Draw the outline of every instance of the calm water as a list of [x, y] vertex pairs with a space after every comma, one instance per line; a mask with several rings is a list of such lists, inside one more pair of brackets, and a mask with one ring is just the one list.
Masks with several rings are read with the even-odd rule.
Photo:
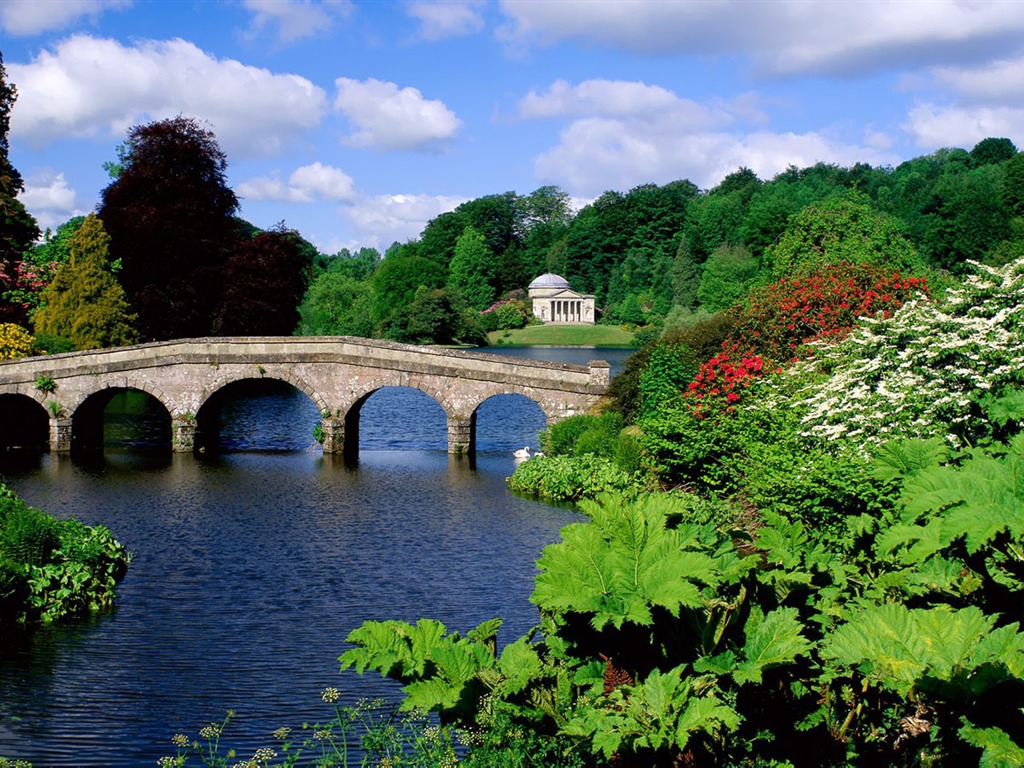
[[[521, 396], [496, 397], [483, 405], [478, 418], [478, 456], [475, 465], [446, 456], [444, 412], [423, 393], [391, 387], [372, 396], [362, 411], [360, 462], [355, 468], [323, 456], [310, 439], [317, 409], [293, 389], [226, 401], [219, 454], [196, 457], [139, 451], [150, 414], [130, 406], [108, 414], [108, 439], [116, 439], [103, 460], [90, 462], [47, 456], [0, 468], [7, 482], [31, 503], [56, 515], [108, 526], [136, 554], [114, 612], [76, 626], [41, 630], [26, 646], [5, 650], [0, 662], [0, 755], [46, 766], [153, 766], [161, 755], [172, 754], [169, 738], [178, 731], [194, 736], [200, 727], [234, 709], [239, 716], [223, 742], [238, 748], [240, 760], [258, 746], [272, 745], [271, 731], [330, 716], [319, 695], [326, 686], [339, 688], [346, 703], [365, 696], [394, 695], [397, 688], [378, 676], [338, 672], [346, 634], [366, 619], [433, 617], [462, 632], [495, 615], [507, 619], [498, 640], [508, 642], [538, 621], [529, 599], [538, 554], [576, 514], [508, 494], [503, 481], [514, 468], [511, 451], [525, 444], [536, 446], [544, 415]], [[538, 353], [569, 362], [601, 358], [620, 365], [628, 350], [571, 350], [572, 360], [541, 349]], [[514, 350], [510, 353], [537, 356], [538, 350]]]

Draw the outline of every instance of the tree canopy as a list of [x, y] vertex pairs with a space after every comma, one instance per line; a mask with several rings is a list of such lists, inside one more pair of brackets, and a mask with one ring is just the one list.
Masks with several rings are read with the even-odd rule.
[[111, 238], [110, 255], [122, 263], [120, 278], [133, 311], [137, 313], [141, 336], [149, 340], [209, 335], [220, 303], [224, 269], [235, 228], [234, 217], [239, 201], [226, 182], [226, 158], [211, 131], [192, 119], [181, 116], [131, 128], [128, 134], [127, 149], [119, 175], [102, 191], [99, 214]]
[[123, 290], [110, 271], [108, 250], [110, 241], [101, 221], [91, 213], [83, 222], [70, 241], [70, 260], [58, 269], [52, 283], [44, 291], [44, 305], [34, 316], [34, 323], [37, 333], [69, 339], [76, 349], [82, 350], [132, 344], [138, 339], [133, 324], [135, 318], [130, 314]]

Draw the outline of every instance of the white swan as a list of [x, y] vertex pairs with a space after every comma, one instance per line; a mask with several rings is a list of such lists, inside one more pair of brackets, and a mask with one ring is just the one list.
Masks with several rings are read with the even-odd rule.
[[524, 460], [531, 458], [531, 452], [529, 446], [524, 446], [524, 448], [517, 450], [513, 451], [515, 459]]

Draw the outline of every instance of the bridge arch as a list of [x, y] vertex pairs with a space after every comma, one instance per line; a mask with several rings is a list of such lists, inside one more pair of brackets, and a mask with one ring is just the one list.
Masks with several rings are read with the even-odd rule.
[[0, 449], [17, 449], [46, 450], [50, 440], [50, 415], [40, 397], [43, 393], [36, 392], [31, 394], [25, 393], [8, 393], [0, 394]]
[[[217, 387], [205, 394], [191, 422], [194, 428], [190, 444], [201, 451], [208, 450], [300, 450], [308, 448], [313, 442], [313, 428], [323, 412], [311, 387], [305, 386], [299, 377], [279, 375], [265, 370], [262, 374], [227, 376], [220, 378]], [[259, 439], [254, 439], [253, 425], [258, 425]]]
[[352, 461], [358, 459], [360, 428], [360, 420], [362, 408], [372, 395], [388, 387], [406, 388], [422, 392], [441, 408], [446, 420], [449, 434], [453, 420], [457, 418], [454, 405], [444, 392], [417, 377], [396, 372], [361, 383], [348, 391], [343, 402], [334, 413], [338, 420], [327, 419], [326, 430], [333, 432], [333, 439], [342, 441], [342, 453], [346, 460]]
[[267, 368], [256, 366], [250, 371], [234, 370], [213, 380], [205, 386], [197, 393], [194, 402], [190, 404], [190, 412], [194, 415], [198, 413], [211, 397], [229, 385], [244, 381], [275, 380], [289, 384], [309, 397], [321, 413], [330, 409], [327, 401], [310, 383], [290, 370], [280, 366], [272, 366]]
[[[537, 398], [524, 393], [505, 390], [486, 396], [477, 404], [472, 413], [470, 439], [474, 450], [512, 450], [522, 448], [525, 443], [534, 443], [538, 432], [544, 429], [552, 420]], [[524, 423], [524, 408], [509, 408], [508, 402], [527, 401], [532, 407], [526, 410], [526, 423]], [[511, 412], [516, 414], [515, 420], [510, 419]]]
[[[60, 414], [70, 422], [70, 443], [72, 450], [79, 452], [101, 452], [106, 449], [107, 427], [114, 423], [113, 429], [122, 433], [113, 441], [137, 445], [139, 438], [143, 437], [146, 445], [152, 447], [154, 442], [160, 447], [170, 449], [172, 442], [172, 418], [175, 408], [165, 393], [150, 382], [129, 377], [121, 382], [107, 382], [75, 398], [68, 412]], [[134, 392], [145, 396], [141, 412], [137, 412], [117, 425], [116, 418], [109, 415], [108, 408], [116, 396]], [[147, 409], [151, 420], [148, 431], [144, 426], [139, 433], [138, 416], [145, 416]], [[128, 437], [122, 431], [127, 427]]]
[[[129, 375], [125, 377], [120, 377], [116, 380], [105, 381], [95, 387], [82, 390], [73, 395], [65, 402], [60, 398], [61, 390], [56, 391], [54, 398], [61, 404], [63, 413], [68, 417], [73, 419], [79, 408], [92, 397], [101, 394], [113, 396], [116, 392], [134, 390], [148, 394], [160, 402], [172, 417], [177, 414], [179, 409], [173, 399], [161, 388], [152, 382], [144, 378]], [[114, 393], [106, 392], [115, 389]]]

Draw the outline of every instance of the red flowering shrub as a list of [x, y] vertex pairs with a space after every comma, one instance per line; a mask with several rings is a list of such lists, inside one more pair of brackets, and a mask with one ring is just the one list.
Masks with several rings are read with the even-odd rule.
[[924, 278], [906, 277], [878, 265], [843, 262], [831, 267], [827, 271], [790, 279], [786, 278], [752, 291], [745, 303], [734, 310], [736, 322], [731, 341], [749, 351], [778, 362], [791, 360], [801, 345], [825, 338], [843, 338], [855, 324], [858, 317], [881, 314], [887, 318], [918, 291], [929, 291]]
[[828, 268], [828, 271], [790, 279], [783, 279], [752, 291], [745, 302], [731, 312], [734, 324], [729, 338], [722, 343], [722, 351], [702, 365], [688, 388], [687, 397], [692, 398], [694, 415], [705, 416], [715, 409], [733, 410], [746, 388], [764, 373], [766, 366], [793, 361], [804, 344], [821, 339], [839, 339], [845, 336], [860, 317], [881, 314], [888, 317], [918, 291], [928, 292], [927, 282], [922, 278], [907, 278], [878, 265], [843, 262]]
[[709, 411], [721, 408], [731, 410], [741, 397], [741, 393], [755, 380], [761, 377], [765, 366], [765, 361], [761, 356], [753, 355], [744, 356], [740, 352], [739, 343], [724, 342], [723, 351], [703, 364], [689, 386], [685, 396], [694, 399], [693, 410], [696, 416], [706, 415]]

